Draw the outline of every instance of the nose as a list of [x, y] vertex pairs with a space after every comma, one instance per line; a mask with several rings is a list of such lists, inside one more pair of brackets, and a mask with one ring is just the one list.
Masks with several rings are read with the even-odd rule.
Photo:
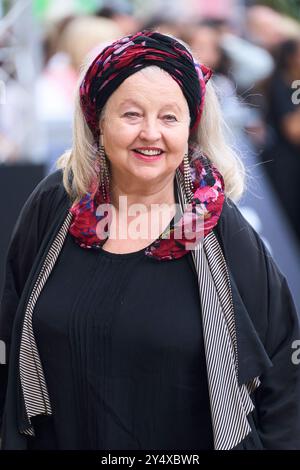
[[148, 119], [144, 119], [140, 130], [140, 138], [145, 141], [154, 142], [155, 142], [161, 138], [161, 134], [160, 127], [158, 120], [155, 118], [146, 118]]

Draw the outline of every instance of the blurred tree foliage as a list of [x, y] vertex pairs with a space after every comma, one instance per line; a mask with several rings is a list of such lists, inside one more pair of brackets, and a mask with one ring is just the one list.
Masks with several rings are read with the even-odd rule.
[[5, 14], [8, 12], [12, 5], [12, 1], [10, 0], [3, 0], [2, 3], [2, 13]]
[[262, 1], [258, 1], [255, 3], [266, 5], [276, 10], [281, 13], [292, 17], [300, 21], [300, 0], [264, 0]]

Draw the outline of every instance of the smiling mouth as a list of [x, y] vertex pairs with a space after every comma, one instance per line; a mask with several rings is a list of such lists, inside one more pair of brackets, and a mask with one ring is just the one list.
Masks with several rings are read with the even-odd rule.
[[132, 151], [135, 158], [139, 160], [141, 160], [145, 162], [154, 162], [162, 159], [163, 157], [164, 151], [154, 152], [147, 152], [145, 153], [136, 149], [133, 149]]
[[161, 150], [149, 150], [145, 151], [137, 149], [133, 149], [133, 151], [137, 153], [146, 157], [155, 157], [161, 155], [163, 153], [165, 153]]

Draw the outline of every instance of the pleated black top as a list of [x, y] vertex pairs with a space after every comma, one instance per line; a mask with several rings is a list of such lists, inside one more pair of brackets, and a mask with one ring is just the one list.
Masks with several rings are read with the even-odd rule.
[[101, 250], [82, 249], [69, 234], [58, 260], [37, 302], [33, 318], [33, 329], [44, 370], [54, 416], [32, 418], [38, 435], [31, 439], [30, 448], [121, 450], [151, 450], [213, 449], [213, 441], [201, 320], [201, 309], [196, 275], [193, 269], [191, 253], [177, 260], [159, 261], [146, 257], [143, 250], [126, 254], [116, 254]]

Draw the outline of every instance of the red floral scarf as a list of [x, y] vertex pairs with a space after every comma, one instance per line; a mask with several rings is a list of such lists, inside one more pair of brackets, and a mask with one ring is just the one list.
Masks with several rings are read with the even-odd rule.
[[[200, 242], [216, 225], [221, 213], [224, 201], [224, 180], [220, 173], [207, 157], [197, 153], [196, 147], [190, 147], [190, 155], [192, 159], [190, 164], [193, 187], [193, 199], [186, 206], [178, 221], [175, 216], [160, 236], [145, 249], [146, 256], [160, 260], [168, 260], [180, 258], [186, 254]], [[78, 203], [73, 205], [70, 210], [73, 215], [73, 219], [69, 231], [81, 248], [100, 249], [108, 238], [108, 230], [111, 219], [108, 211], [103, 210], [99, 212], [99, 207], [106, 209], [109, 205], [109, 201], [104, 201], [100, 187], [95, 181], [91, 189]], [[178, 169], [183, 175], [183, 162]]]

